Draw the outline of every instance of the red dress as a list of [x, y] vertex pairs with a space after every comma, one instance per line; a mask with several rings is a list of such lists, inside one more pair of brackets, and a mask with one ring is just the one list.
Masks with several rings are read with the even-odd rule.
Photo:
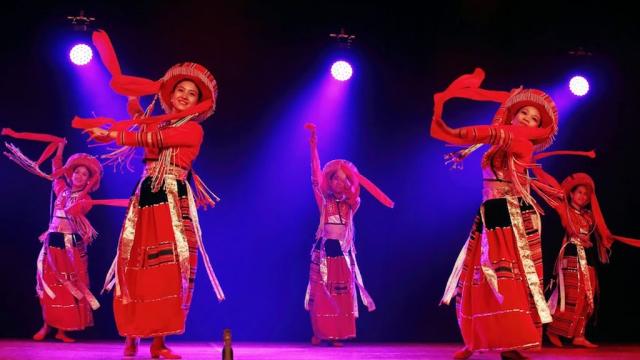
[[309, 312], [314, 336], [319, 339], [336, 340], [352, 338], [356, 336], [355, 319], [359, 316], [357, 298], [358, 291], [365, 306], [371, 311], [375, 310], [375, 305], [365, 288], [357, 262], [354, 241], [353, 217], [360, 205], [360, 198], [353, 194], [350, 198], [337, 198], [331, 193], [323, 192], [321, 182], [325, 181], [321, 168], [316, 146], [312, 144], [312, 180], [315, 198], [321, 214], [315, 242], [312, 248], [309, 281], [305, 298], [305, 307]]
[[[307, 306], [310, 313], [312, 328], [315, 336], [320, 339], [336, 340], [352, 338], [356, 336], [355, 320], [358, 315], [355, 281], [355, 277], [350, 268], [351, 252], [344, 236], [340, 239], [320, 237], [316, 242], [312, 251], [309, 280], [309, 293]], [[346, 234], [351, 224], [353, 209], [348, 202], [331, 199], [324, 205], [323, 218], [323, 225], [333, 226], [337, 229], [336, 233]], [[347, 247], [346, 252], [342, 248], [343, 244]]]
[[116, 287], [114, 299], [114, 313], [119, 333], [124, 336], [149, 337], [183, 333], [192, 295], [196, 272], [198, 249], [202, 251], [206, 268], [219, 299], [223, 299], [223, 294], [203, 248], [198, 217], [192, 191], [187, 181], [187, 176], [198, 153], [203, 139], [203, 131], [199, 124], [186, 118], [169, 124], [147, 127], [146, 131], [136, 132], [119, 132], [117, 140], [118, 145], [144, 147], [146, 168], [130, 202], [120, 238], [117, 257], [112, 268]]
[[494, 350], [499, 351], [540, 348], [542, 323], [550, 322], [551, 318], [542, 292], [542, 263], [540, 235], [540, 215], [531, 203], [528, 187], [521, 185], [526, 177], [526, 168], [520, 165], [531, 162], [532, 144], [525, 140], [517, 141], [508, 137], [508, 141], [497, 140], [495, 146], [486, 153], [483, 160], [483, 201], [466, 244], [462, 250], [448, 284], [443, 301], [448, 304], [452, 296], [456, 294], [456, 312], [464, 343], [469, 350]]
[[[87, 193], [72, 192], [63, 179], [59, 178], [54, 181], [54, 190], [56, 197], [51, 222], [48, 230], [40, 238], [43, 244], [37, 263], [37, 289], [45, 323], [60, 330], [80, 330], [93, 325], [92, 309], [97, 309], [100, 305], [89, 289], [87, 246], [95, 235], [95, 232], [88, 222], [84, 215], [91, 209], [90, 205], [79, 207], [77, 215], [73, 216], [65, 213], [66, 208], [81, 200], [91, 200]], [[59, 168], [62, 164], [54, 164], [54, 168]]]
[[586, 209], [581, 211], [565, 204], [557, 209], [567, 230], [560, 252], [556, 261], [555, 280], [558, 286], [554, 290], [548, 304], [553, 312], [553, 322], [548, 326], [548, 331], [568, 338], [583, 337], [586, 325], [594, 311], [594, 298], [598, 288], [596, 273], [594, 266], [596, 257], [594, 244], [590, 240], [595, 227], [595, 223], [592, 212]]

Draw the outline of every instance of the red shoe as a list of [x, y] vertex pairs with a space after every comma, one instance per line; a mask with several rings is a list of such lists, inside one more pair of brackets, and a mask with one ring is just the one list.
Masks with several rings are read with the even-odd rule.
[[155, 359], [159, 358], [170, 359], [181, 359], [182, 357], [176, 353], [172, 352], [172, 350], [167, 347], [162, 348], [158, 348], [150, 347], [150, 349], [151, 357]]
[[557, 347], [563, 347], [562, 341], [560, 340], [559, 336], [555, 334], [548, 331], [547, 330], [546, 334], [548, 338], [553, 345]]
[[465, 347], [455, 352], [453, 356], [453, 359], [460, 360], [465, 360], [472, 356], [473, 355], [473, 351], [468, 349], [466, 346]]
[[58, 330], [58, 331], [55, 336], [55, 338], [62, 341], [66, 343], [71, 343], [75, 342], [75, 339], [68, 337], [64, 331]]
[[311, 339], [311, 343], [313, 346], [317, 346], [321, 344], [321, 339], [317, 337], [314, 334]]
[[125, 345], [123, 353], [123, 356], [128, 357], [132, 357], [137, 355], [139, 343], [139, 338], [137, 337], [133, 337], [127, 336], [125, 340]]
[[46, 337], [50, 330], [50, 327], [46, 324], [44, 324], [40, 330], [35, 334], [34, 334], [32, 338], [37, 341], [41, 341]]
[[588, 348], [596, 348], [599, 346], [595, 344], [590, 342], [584, 337], [577, 337], [575, 338], [574, 338], [572, 343], [574, 346], [578, 346]]
[[342, 347], [345, 345], [342, 342], [338, 341], [332, 341], [331, 343], [333, 347]]

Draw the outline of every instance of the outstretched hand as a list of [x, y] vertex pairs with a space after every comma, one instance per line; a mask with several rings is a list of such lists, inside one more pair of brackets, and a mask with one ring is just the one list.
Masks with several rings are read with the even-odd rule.
[[317, 144], [317, 140], [316, 125], [313, 123], [307, 123], [303, 126], [310, 132], [310, 138], [309, 140], [311, 145], [315, 145]]
[[115, 137], [112, 135], [113, 133], [107, 130], [98, 127], [94, 127], [94, 128], [87, 129], [82, 133], [88, 133], [90, 138], [86, 141], [90, 141], [92, 139], [96, 141], [104, 143], [112, 141]]
[[445, 165], [449, 165], [451, 170], [462, 170], [463, 168], [463, 161], [465, 157], [464, 152], [464, 150], [458, 150], [460, 151], [451, 152], [444, 155]]

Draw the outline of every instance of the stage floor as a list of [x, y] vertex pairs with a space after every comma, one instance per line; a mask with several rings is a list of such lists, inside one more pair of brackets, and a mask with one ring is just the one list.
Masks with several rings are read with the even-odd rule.
[[[234, 359], [239, 360], [307, 360], [365, 359], [407, 360], [450, 359], [453, 352], [459, 348], [460, 344], [399, 344], [346, 343], [341, 349], [325, 346], [313, 347], [307, 344], [293, 343], [234, 343]], [[122, 342], [87, 342], [68, 344], [52, 341], [38, 342], [26, 340], [12, 340], [2, 339], [0, 343], [0, 360], [52, 359], [74, 359], [122, 359]], [[540, 352], [526, 353], [533, 359], [547, 360], [570, 359], [600, 359], [607, 358], [619, 360], [640, 359], [640, 345], [605, 345], [593, 350], [569, 348], [558, 349], [554, 348], [545, 348]], [[221, 343], [204, 343], [172, 342], [171, 347], [185, 359], [221, 359]], [[149, 359], [148, 342], [142, 342], [138, 356], [134, 359]], [[471, 359], [483, 360], [488, 359], [499, 359], [498, 353], [490, 353], [475, 354]]]

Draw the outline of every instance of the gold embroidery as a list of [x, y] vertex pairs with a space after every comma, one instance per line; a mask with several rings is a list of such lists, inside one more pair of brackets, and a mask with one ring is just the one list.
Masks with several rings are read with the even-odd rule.
[[[594, 310], [593, 293], [590, 278], [589, 270], [584, 247], [579, 241], [571, 241], [576, 245], [578, 257], [579, 265], [578, 277], [582, 276], [588, 302], [589, 306], [589, 311]], [[580, 284], [580, 281], [577, 283]]]
[[484, 181], [483, 184], [482, 197], [483, 195], [483, 202], [491, 199], [504, 198], [508, 196], [512, 196], [516, 194], [515, 193], [513, 186], [510, 182], [496, 181]]
[[507, 196], [507, 205], [512, 225], [518, 248], [519, 257], [523, 268], [526, 280], [542, 323], [551, 323], [552, 319], [549, 308], [545, 300], [540, 281], [533, 261], [524, 226], [518, 198], [511, 196]]

